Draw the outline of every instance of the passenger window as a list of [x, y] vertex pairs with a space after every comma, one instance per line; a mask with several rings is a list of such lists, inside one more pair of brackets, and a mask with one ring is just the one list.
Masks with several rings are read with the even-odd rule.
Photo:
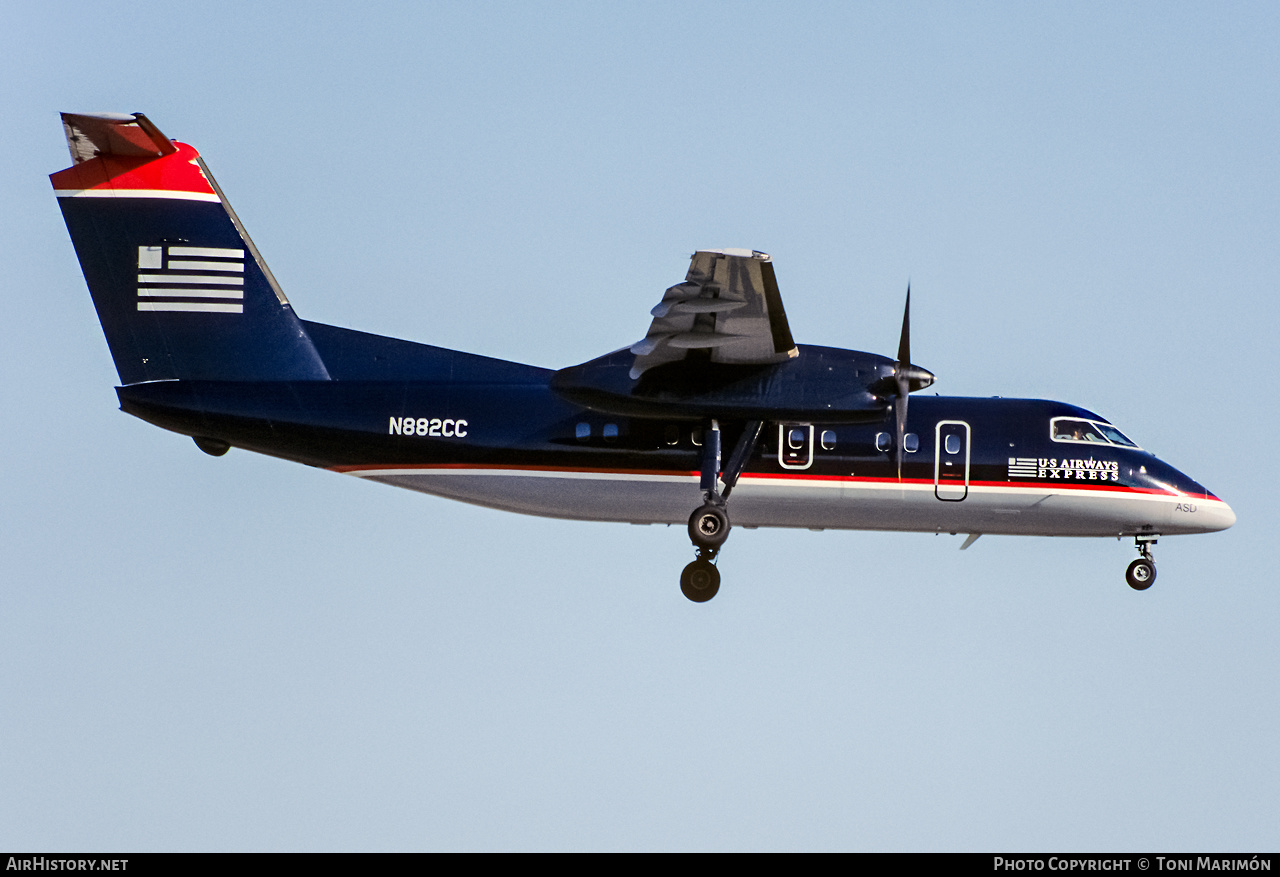
[[788, 431], [788, 445], [790, 449], [795, 450], [802, 448], [806, 440], [806, 434], [804, 430], [797, 428], [793, 428]]
[[910, 453], [914, 453], [918, 451], [919, 447], [919, 440], [918, 435], [911, 433], [905, 433], [903, 444], [905, 450]]
[[603, 426], [602, 435], [606, 442], [615, 442], [619, 433], [618, 426], [612, 423], [608, 423]]
[[891, 447], [891, 436], [887, 433], [881, 432], [876, 434], [875, 441], [875, 446], [878, 451], [887, 452]]
[[669, 425], [665, 427], [664, 438], [665, 443], [669, 446], [674, 446], [678, 444], [680, 435], [679, 427], [673, 425]]
[[834, 431], [828, 430], [824, 430], [821, 434], [820, 440], [821, 442], [821, 447], [825, 450], [831, 450], [835, 448], [836, 442], [836, 435]]
[[950, 434], [945, 437], [944, 444], [946, 453], [951, 454], [959, 454], [961, 447], [960, 437], [954, 434]]
[[580, 441], [585, 441], [589, 439], [591, 434], [591, 429], [590, 424], [583, 422], [577, 424], [575, 432], [576, 438]]

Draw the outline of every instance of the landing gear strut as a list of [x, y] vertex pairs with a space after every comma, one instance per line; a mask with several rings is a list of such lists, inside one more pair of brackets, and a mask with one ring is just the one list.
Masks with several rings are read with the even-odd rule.
[[1126, 580], [1130, 587], [1139, 591], [1146, 590], [1154, 583], [1156, 576], [1156, 571], [1154, 559], [1151, 549], [1156, 543], [1157, 539], [1155, 535], [1137, 535], [1135, 539], [1135, 544], [1141, 556], [1130, 564], [1126, 571]]
[[[717, 421], [712, 420], [709, 428], [704, 430], [700, 486], [704, 501], [691, 515], [688, 526], [690, 539], [697, 552], [697, 559], [685, 567], [681, 575], [681, 589], [686, 597], [695, 602], [705, 602], [716, 595], [720, 583], [720, 575], [714, 562], [731, 529], [727, 508], [727, 499], [757, 444], [764, 425], [760, 420], [746, 424], [727, 465], [721, 473], [721, 431]], [[721, 480], [725, 486], [722, 494], [717, 488]]]

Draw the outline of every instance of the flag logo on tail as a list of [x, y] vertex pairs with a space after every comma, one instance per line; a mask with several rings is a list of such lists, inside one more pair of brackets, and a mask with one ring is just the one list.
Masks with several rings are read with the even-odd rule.
[[137, 311], [197, 312], [235, 314], [243, 314], [244, 282], [244, 249], [161, 245], [138, 247]]

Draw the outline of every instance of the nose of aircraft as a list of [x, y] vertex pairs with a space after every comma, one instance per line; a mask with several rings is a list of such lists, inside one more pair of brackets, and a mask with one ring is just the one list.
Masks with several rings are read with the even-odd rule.
[[1171, 499], [1169, 523], [1171, 530], [1183, 533], [1216, 533], [1235, 524], [1235, 511], [1203, 485], [1161, 460], [1149, 460], [1144, 467], [1151, 485], [1170, 494]]
[[1153, 485], [1158, 485], [1178, 497], [1169, 523], [1186, 528], [1184, 532], [1214, 532], [1228, 529], [1236, 523], [1236, 514], [1230, 506], [1198, 482], [1160, 460], [1152, 460], [1146, 468]]
[[1234, 525], [1237, 519], [1233, 510], [1226, 502], [1216, 499], [1205, 503], [1204, 516], [1201, 523], [1205, 532], [1213, 532], [1227, 529]]

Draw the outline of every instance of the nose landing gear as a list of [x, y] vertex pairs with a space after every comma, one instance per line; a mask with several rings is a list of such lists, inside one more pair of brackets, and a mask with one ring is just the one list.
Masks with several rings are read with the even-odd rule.
[[1156, 578], [1156, 569], [1151, 547], [1157, 543], [1156, 535], [1137, 535], [1135, 539], [1135, 544], [1141, 556], [1130, 564], [1126, 571], [1126, 580], [1130, 587], [1135, 590], [1142, 591], [1148, 589], [1154, 582]]

